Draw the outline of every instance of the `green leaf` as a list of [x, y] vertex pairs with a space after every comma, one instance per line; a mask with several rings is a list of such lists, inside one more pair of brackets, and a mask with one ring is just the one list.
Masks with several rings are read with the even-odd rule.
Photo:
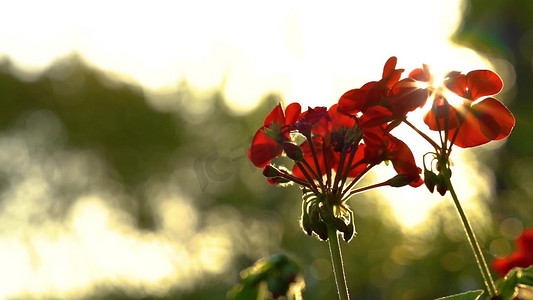
[[533, 287], [533, 266], [525, 269], [521, 268], [514, 268], [508, 272], [504, 279], [499, 282], [497, 286], [500, 295], [503, 300], [509, 300], [514, 298], [518, 292], [518, 286], [520, 285], [528, 287]]
[[521, 273], [518, 279], [518, 283], [529, 286], [533, 287], [533, 266], [531, 266], [529, 267], [521, 270]]
[[503, 300], [508, 300], [513, 298], [516, 293], [516, 289], [518, 282], [519, 273], [519, 269], [515, 268], [508, 272], [504, 279], [497, 284], [497, 289], [499, 293], [499, 294]]
[[483, 290], [476, 290], [474, 291], [470, 291], [463, 293], [449, 296], [436, 299], [437, 300], [478, 300], [483, 293]]

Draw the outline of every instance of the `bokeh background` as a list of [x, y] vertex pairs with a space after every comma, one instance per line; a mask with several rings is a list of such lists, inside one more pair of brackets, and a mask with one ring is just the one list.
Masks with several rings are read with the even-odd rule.
[[[513, 112], [518, 123], [509, 139], [472, 150], [455, 152], [453, 178], [489, 261], [514, 249], [513, 241], [525, 227], [533, 227], [533, 138], [532, 68], [533, 64], [533, 2], [526, 0], [345, 1], [328, 4], [293, 1], [254, 2], [250, 1], [53, 1], [18, 1], [3, 6], [0, 21], [0, 261], [0, 299], [224, 299], [228, 290], [239, 280], [239, 271], [280, 250], [293, 256], [302, 265], [305, 282], [304, 299], [332, 299], [335, 292], [327, 244], [305, 235], [299, 228], [300, 193], [297, 187], [273, 188], [245, 157], [252, 137], [274, 105], [296, 101], [310, 106], [334, 104], [344, 91], [380, 78], [383, 64], [392, 55], [399, 57], [399, 67], [409, 70], [427, 63], [437, 73], [488, 68], [500, 73], [506, 86], [498, 96]], [[367, 193], [349, 201], [356, 215], [357, 238], [342, 246], [352, 299], [431, 299], [482, 287], [481, 279], [450, 199], [433, 196], [425, 189], [393, 188]], [[429, 150], [413, 133], [401, 130], [418, 157]], [[369, 184], [380, 177], [379, 171], [367, 177]]]

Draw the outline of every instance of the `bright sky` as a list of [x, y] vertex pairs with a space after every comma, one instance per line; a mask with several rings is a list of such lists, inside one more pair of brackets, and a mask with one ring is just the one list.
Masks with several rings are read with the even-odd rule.
[[[276, 0], [265, 2], [231, 0], [225, 1], [111, 1], [107, 0], [81, 1], [54, 0], [46, 1], [22, 1], [3, 4], [0, 22], [0, 56], [6, 55], [24, 70], [41, 70], [56, 58], [76, 51], [93, 64], [153, 89], [174, 89], [180, 80], [185, 79], [194, 87], [203, 90], [222, 86], [230, 105], [237, 111], [245, 111], [255, 106], [262, 95], [272, 91], [281, 93], [287, 102], [296, 101], [312, 106], [333, 104], [344, 91], [380, 78], [384, 62], [392, 55], [399, 57], [399, 68], [411, 69], [429, 63], [433, 71], [468, 70], [488, 67], [485, 62], [472, 51], [449, 44], [448, 37], [458, 28], [462, 2], [458, 0], [419, 0], [333, 1], [325, 5], [323, 1], [286, 1]], [[216, 273], [224, 269], [231, 242], [220, 231], [204, 232], [195, 237], [195, 254], [178, 242], [166, 240], [165, 235], [147, 235], [136, 232], [118, 211], [105, 204], [106, 195], [89, 193], [80, 195], [69, 222], [53, 237], [40, 234], [25, 242], [5, 236], [0, 244], [1, 280], [0, 297], [19, 294], [24, 291], [44, 295], [71, 295], [83, 292], [88, 286], [114, 278], [133, 285], [163, 290], [187, 274]], [[392, 191], [390, 196], [396, 217], [408, 227], [417, 226], [427, 218], [427, 214], [413, 214], [413, 206], [429, 213], [436, 202], [403, 192]], [[161, 209], [168, 231], [194, 228], [196, 222], [194, 210], [186, 200], [176, 196], [161, 200]], [[51, 183], [28, 165], [27, 182], [20, 182], [7, 196], [10, 200], [39, 198], [39, 193], [45, 194]], [[19, 151], [12, 137], [1, 136], [0, 141], [13, 149], [4, 151], [7, 156], [29, 154], [31, 150]], [[456, 189], [476, 194], [468, 184], [481, 178], [459, 179], [469, 170], [459, 170], [454, 176], [466, 184]], [[182, 269], [169, 268], [176, 261], [205, 261], [206, 256], [217, 259], [203, 265], [181, 265]], [[30, 206], [23, 206], [18, 211], [0, 214], [1, 223], [9, 222], [9, 216], [24, 215]], [[170, 213], [187, 215], [185, 224], [172, 223]], [[27, 186], [43, 187], [43, 191], [31, 190], [31, 195], [19, 193]], [[28, 253], [27, 242], [39, 249], [40, 253]], [[96, 243], [105, 243], [110, 251], [102, 251]], [[39, 164], [28, 156], [22, 160], [29, 164]], [[7, 270], [19, 270], [20, 274], [1, 274]]]
[[393, 55], [399, 57], [399, 64], [408, 69], [430, 62], [434, 70], [483, 65], [482, 61], [472, 51], [455, 47], [448, 42], [447, 37], [457, 28], [461, 4], [460, 0], [358, 1], [338, 1], [325, 5], [321, 2], [275, 0], [263, 3], [236, 0], [220, 1], [79, 1], [52, 0], [48, 1], [16, 1], [4, 7], [0, 25], [0, 54], [7, 54], [25, 68], [41, 68], [58, 56], [78, 51], [88, 60], [102, 68], [123, 74], [149, 87], [174, 87], [184, 77], [195, 87], [206, 89], [223, 85], [226, 95], [233, 105], [239, 109], [251, 108], [263, 94], [272, 91], [281, 92], [287, 100], [314, 104], [333, 103], [342, 92], [378, 76], [386, 59]]

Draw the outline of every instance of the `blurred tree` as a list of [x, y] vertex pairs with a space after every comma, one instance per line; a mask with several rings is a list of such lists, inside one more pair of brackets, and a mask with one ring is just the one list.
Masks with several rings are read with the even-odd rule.
[[[0, 97], [2, 101], [2, 110], [0, 110], [0, 130], [20, 126], [31, 112], [42, 110], [51, 112], [57, 116], [65, 130], [67, 144], [74, 147], [85, 148], [95, 151], [104, 157], [120, 181], [127, 185], [132, 192], [155, 173], [168, 170], [168, 162], [174, 151], [182, 142], [179, 133], [184, 125], [169, 113], [154, 111], [147, 103], [142, 91], [139, 87], [113, 80], [100, 71], [88, 68], [78, 55], [72, 55], [56, 62], [35, 79], [30, 81], [25, 81], [11, 75], [11, 65], [6, 59], [0, 67]], [[130, 205], [124, 209], [136, 208], [131, 211], [137, 216], [138, 224], [141, 228], [153, 228], [154, 223], [150, 215], [149, 203], [141, 195], [137, 195], [139, 202], [136, 206]]]

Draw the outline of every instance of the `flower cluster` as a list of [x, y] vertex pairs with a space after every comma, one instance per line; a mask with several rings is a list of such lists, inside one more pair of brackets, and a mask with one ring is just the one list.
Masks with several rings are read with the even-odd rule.
[[[408, 146], [389, 132], [393, 128], [388, 123], [404, 118], [406, 113], [424, 104], [428, 92], [415, 87], [413, 78], [399, 80], [403, 70], [395, 70], [396, 58], [391, 58], [385, 66], [381, 81], [367, 83], [360, 89], [352, 90], [343, 95], [338, 103], [329, 108], [323, 107], [309, 108], [302, 113], [299, 103], [290, 103], [283, 112], [281, 105], [276, 106], [265, 119], [264, 124], [255, 134], [249, 152], [249, 158], [257, 167], [264, 168], [264, 173], [269, 183], [276, 184], [294, 182], [302, 187], [304, 198], [301, 223], [305, 232], [310, 235], [314, 232], [319, 237], [326, 241], [328, 237], [327, 225], [330, 224], [343, 234], [346, 242], [354, 235], [353, 214], [346, 204], [348, 198], [357, 193], [381, 186], [401, 187], [405, 185], [420, 186], [423, 182], [420, 176], [422, 170], [417, 167], [412, 153]], [[356, 184], [369, 170], [385, 161], [390, 161], [398, 174], [386, 181], [362, 188], [355, 188]], [[291, 172], [287, 168], [274, 166], [271, 161], [284, 154], [294, 162]]]
[[525, 229], [515, 242], [516, 244], [516, 250], [507, 256], [494, 259], [492, 263], [492, 268], [497, 272], [503, 277], [512, 269], [516, 267], [526, 268], [533, 265], [533, 229]]
[[[447, 184], [451, 175], [449, 160], [452, 145], [471, 147], [502, 139], [509, 135], [514, 125], [514, 118], [504, 105], [496, 99], [484, 97], [498, 93], [503, 85], [497, 74], [486, 70], [473, 71], [465, 75], [458, 72], [449, 72], [442, 86], [432, 87], [433, 78], [427, 65], [413, 71], [406, 77], [402, 79], [403, 69], [396, 69], [397, 57], [391, 57], [385, 62], [381, 80], [368, 82], [359, 88], [349, 90], [340, 97], [338, 103], [328, 108], [322, 107], [309, 108], [304, 112], [298, 103], [290, 103], [284, 111], [281, 105], [276, 106], [266, 117], [263, 125], [255, 134], [248, 155], [254, 165], [264, 169], [263, 173], [271, 184], [296, 183], [302, 187], [304, 199], [301, 223], [305, 232], [310, 235], [314, 233], [325, 241], [328, 237], [327, 225], [331, 225], [344, 234], [344, 239], [348, 241], [353, 235], [353, 215], [346, 202], [349, 197], [360, 192], [383, 186], [400, 187], [406, 185], [417, 187], [424, 183], [421, 177], [422, 169], [417, 166], [410, 148], [401, 140], [391, 134], [391, 130], [403, 122], [410, 126], [433, 146], [436, 151], [427, 153], [433, 158], [428, 168], [424, 159], [424, 182], [431, 192], [436, 188], [443, 196], [449, 188]], [[425, 105], [428, 99], [433, 99], [432, 107], [423, 118], [430, 129], [440, 132], [440, 146], [406, 120], [407, 114]], [[383, 162], [390, 162], [398, 175], [386, 181], [362, 188], [355, 186], [370, 169]], [[283, 154], [295, 163], [289, 167], [277, 167], [271, 162]], [[450, 94], [462, 100], [459, 105], [452, 104]]]
[[[465, 75], [455, 71], [448, 73], [442, 86], [430, 89], [433, 99], [432, 108], [424, 115], [424, 121], [431, 130], [438, 131], [440, 136], [440, 146], [428, 139], [436, 151], [427, 153], [432, 158], [429, 169], [424, 163], [424, 174], [425, 184], [432, 193], [436, 189], [443, 196], [449, 188], [448, 183], [451, 176], [450, 163], [450, 156], [453, 145], [463, 148], [479, 146], [494, 140], [500, 140], [509, 136], [515, 123], [515, 119], [509, 110], [499, 101], [491, 97], [486, 97], [499, 93], [503, 86], [503, 82], [497, 74], [488, 70], [474, 70]], [[428, 66], [415, 70], [410, 74], [422, 81], [430, 81], [431, 77]]]
[[[515, 124], [514, 116], [503, 104], [491, 96], [500, 92], [503, 86], [502, 79], [495, 73], [488, 70], [476, 70], [465, 74], [455, 71], [449, 72], [441, 83], [436, 82], [427, 65], [412, 71], [402, 78], [405, 69], [396, 69], [397, 57], [391, 57], [385, 63], [381, 79], [367, 83], [344, 93], [337, 103], [328, 108], [322, 107], [309, 108], [303, 112], [300, 103], [290, 103], [284, 111], [281, 105], [276, 106], [266, 117], [263, 125], [255, 134], [248, 155], [254, 165], [263, 169], [263, 173], [269, 183], [278, 185], [296, 182], [302, 189], [303, 195], [301, 225], [305, 233], [318, 236], [321, 240], [328, 240], [340, 299], [348, 298], [337, 235], [341, 232], [345, 241], [349, 241], [355, 234], [353, 213], [346, 202], [353, 195], [375, 188], [387, 186], [400, 187], [407, 185], [418, 187], [424, 183], [429, 190], [444, 195], [449, 191], [459, 214], [488, 292], [491, 297], [498, 294], [477, 240], [450, 181], [452, 175], [450, 157], [453, 146], [467, 148], [506, 138], [511, 132]], [[434, 148], [422, 157], [424, 179], [420, 178], [423, 170], [418, 167], [409, 146], [390, 132], [402, 123], [410, 127]], [[514, 266], [524, 266], [533, 262], [533, 231], [524, 235], [519, 241], [519, 251], [506, 258], [495, 261], [494, 268], [501, 272], [506, 272]], [[391, 163], [397, 174], [388, 180], [359, 188], [358, 183], [372, 168], [384, 162]], [[438, 132], [439, 140], [435, 141], [411, 123], [406, 117], [409, 113], [425, 106], [429, 99], [429, 109], [422, 119], [430, 130]], [[283, 155], [292, 161], [290, 166], [274, 166], [273, 160]]]

